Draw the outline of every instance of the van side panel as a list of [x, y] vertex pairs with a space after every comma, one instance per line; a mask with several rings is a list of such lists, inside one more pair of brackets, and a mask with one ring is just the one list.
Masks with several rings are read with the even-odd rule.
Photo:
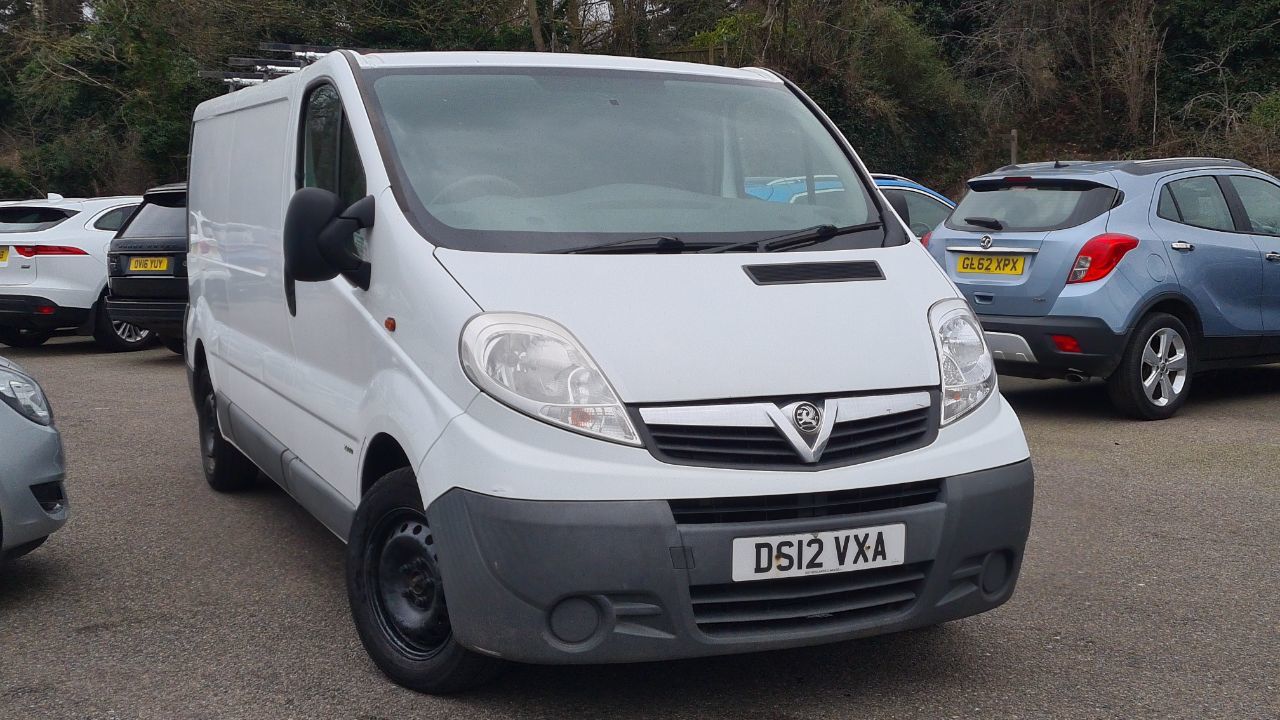
[[188, 257], [188, 272], [191, 309], [187, 336], [199, 338], [203, 342], [208, 360], [208, 369], [215, 386], [225, 393], [231, 387], [232, 379], [223, 360], [223, 330], [229, 314], [231, 271], [223, 256], [229, 202], [227, 190], [232, 155], [230, 151], [235, 120], [235, 115], [218, 115], [195, 121], [193, 128], [192, 151], [188, 183], [189, 234], [192, 242]]

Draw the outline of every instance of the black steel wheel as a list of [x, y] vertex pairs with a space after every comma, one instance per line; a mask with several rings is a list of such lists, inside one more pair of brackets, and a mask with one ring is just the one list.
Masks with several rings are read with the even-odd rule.
[[233, 492], [253, 486], [257, 482], [258, 468], [234, 446], [227, 442], [220, 430], [217, 407], [217, 396], [207, 371], [202, 369], [197, 379], [197, 409], [202, 465], [206, 481], [213, 490], [220, 492]]
[[437, 562], [443, 548], [438, 546], [429, 528], [414, 473], [405, 467], [383, 476], [363, 497], [352, 523], [347, 554], [347, 584], [353, 619], [362, 642], [371, 659], [388, 678], [406, 688], [430, 694], [450, 694], [474, 688], [493, 680], [502, 670], [501, 660], [474, 652], [460, 644], [454, 635], [446, 602], [445, 583]]
[[448, 643], [451, 633], [441, 578], [436, 561], [433, 538], [427, 526], [425, 514], [417, 508], [401, 507], [382, 516], [366, 549], [363, 569], [366, 574], [366, 589], [384, 635], [407, 657], [422, 660], [434, 656]]

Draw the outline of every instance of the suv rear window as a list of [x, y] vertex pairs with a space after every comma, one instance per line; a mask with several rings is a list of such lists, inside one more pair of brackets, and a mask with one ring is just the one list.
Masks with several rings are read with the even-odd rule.
[[1075, 227], [1101, 215], [1116, 204], [1118, 193], [1117, 189], [1089, 182], [1053, 180], [1011, 182], [1007, 179], [970, 182], [970, 191], [955, 208], [945, 226], [953, 229], [977, 232], [1004, 231], [1044, 232]]
[[187, 236], [186, 193], [163, 193], [146, 197], [120, 233], [120, 237], [129, 238], [183, 238]]
[[11, 207], [0, 207], [0, 233], [12, 233], [33, 232], [46, 230], [57, 225], [76, 214], [74, 211], [45, 207]]

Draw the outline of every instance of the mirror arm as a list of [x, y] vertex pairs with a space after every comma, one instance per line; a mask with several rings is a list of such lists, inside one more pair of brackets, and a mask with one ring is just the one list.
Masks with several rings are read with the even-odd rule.
[[374, 198], [369, 195], [352, 205], [329, 223], [320, 234], [317, 240], [318, 250], [328, 263], [350, 281], [363, 290], [369, 290], [371, 275], [371, 265], [349, 250], [347, 243], [356, 231], [372, 227], [374, 219]]

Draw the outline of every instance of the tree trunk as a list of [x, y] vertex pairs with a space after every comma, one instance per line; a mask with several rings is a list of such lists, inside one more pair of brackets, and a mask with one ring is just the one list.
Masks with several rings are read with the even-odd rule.
[[546, 44], [537, 5], [537, 0], [527, 0], [528, 17], [535, 50], [539, 52], [546, 52]]
[[565, 12], [567, 20], [569, 39], [569, 48], [571, 52], [577, 53], [582, 51], [582, 21], [580, 0], [566, 0], [565, 7]]

